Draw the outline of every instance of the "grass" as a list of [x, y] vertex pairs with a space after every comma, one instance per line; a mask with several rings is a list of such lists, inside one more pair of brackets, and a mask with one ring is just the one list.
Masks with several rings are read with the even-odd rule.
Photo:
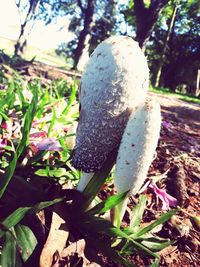
[[175, 97], [179, 99], [184, 101], [189, 102], [195, 103], [200, 105], [200, 98], [186, 94], [179, 93], [170, 91], [170, 89], [164, 88], [156, 88], [152, 86], [150, 87], [150, 91], [155, 93], [160, 94], [166, 95], [171, 97]]

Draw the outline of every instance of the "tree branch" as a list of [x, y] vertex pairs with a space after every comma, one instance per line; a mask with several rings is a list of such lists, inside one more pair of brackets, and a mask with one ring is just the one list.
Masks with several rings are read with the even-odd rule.
[[82, 13], [85, 13], [85, 8], [84, 8], [81, 0], [79, 0], [77, 1], [79, 8], [80, 8]]

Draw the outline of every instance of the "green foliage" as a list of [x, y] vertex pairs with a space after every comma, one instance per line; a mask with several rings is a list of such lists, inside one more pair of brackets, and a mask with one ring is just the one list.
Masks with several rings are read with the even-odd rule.
[[[160, 86], [168, 88], [175, 92], [187, 93], [195, 96], [197, 71], [199, 67], [198, 56], [200, 52], [200, 29], [199, 25], [200, 17], [198, 13], [199, 7], [199, 3], [195, 0], [191, 1], [179, 1], [178, 8], [175, 20], [175, 24], [173, 28], [164, 58], [164, 66], [161, 75]], [[157, 68], [167, 32], [166, 30], [168, 27], [170, 15], [172, 11], [173, 6], [169, 4], [163, 11], [164, 16], [158, 22], [155, 28], [146, 51], [148, 55], [152, 83], [154, 84]]]
[[[0, 237], [3, 243], [1, 260], [2, 266], [21, 266], [22, 261], [26, 261], [32, 253], [37, 242], [31, 230], [23, 225], [19, 224], [21, 220], [26, 218], [26, 214], [32, 212], [36, 212], [58, 202], [56, 199], [49, 202], [42, 202], [36, 205], [37, 202], [49, 200], [49, 195], [48, 191], [52, 185], [56, 186], [57, 179], [64, 180], [70, 179], [77, 180], [79, 174], [66, 168], [69, 164], [65, 164], [70, 156], [71, 151], [62, 140], [68, 133], [59, 125], [63, 125], [63, 120], [69, 127], [76, 120], [77, 114], [72, 112], [73, 106], [76, 102], [76, 93], [77, 85], [69, 85], [61, 81], [55, 82], [48, 88], [44, 88], [38, 81], [26, 84], [16, 72], [14, 79], [10, 81], [4, 81], [5, 89], [1, 91], [1, 100], [0, 140], [3, 145], [0, 149], [0, 189], [1, 201], [0, 199], [1, 210]], [[36, 144], [41, 142], [42, 138], [59, 141], [54, 142], [55, 150], [49, 151], [48, 145], [44, 146], [43, 150], [38, 149]], [[68, 95], [70, 100], [68, 102], [64, 100], [64, 95]], [[53, 157], [54, 161], [50, 162], [49, 157]], [[49, 187], [45, 190], [43, 189], [44, 185]], [[59, 110], [55, 109], [56, 105], [59, 106]], [[11, 254], [13, 261], [10, 261]], [[64, 85], [66, 90], [62, 90]], [[26, 179], [30, 179], [29, 183]], [[44, 158], [48, 155], [48, 158]]]
[[0, 239], [1, 237], [3, 242], [2, 247], [2, 254], [0, 260], [0, 264], [5, 267], [9, 266], [13, 266], [18, 267], [22, 266], [22, 262], [26, 262], [33, 252], [37, 244], [37, 240], [35, 236], [29, 227], [19, 224], [19, 223], [25, 216], [29, 212], [37, 212], [63, 200], [61, 197], [60, 199], [56, 199], [52, 201], [46, 202], [42, 202], [32, 207], [22, 207], [16, 210], [5, 219], [0, 225]]
[[[130, 255], [134, 252], [136, 253], [149, 255], [158, 260], [158, 255], [153, 252], [155, 251], [159, 251], [173, 243], [173, 242], [167, 239], [163, 239], [150, 234], [152, 230], [153, 231], [158, 225], [162, 224], [171, 218], [176, 212], [176, 210], [173, 210], [161, 215], [159, 219], [154, 222], [143, 228], [140, 225], [145, 208], [146, 196], [141, 196], [138, 203], [134, 209], [134, 218], [132, 218], [131, 226], [130, 228], [120, 229], [113, 226], [112, 223], [98, 216], [95, 216], [96, 213], [100, 213], [105, 212], [110, 208], [114, 207], [119, 203], [126, 197], [126, 193], [117, 196], [111, 197], [96, 206], [90, 210], [82, 214], [76, 214], [72, 219], [72, 224], [76, 232], [80, 232], [84, 236], [87, 241], [91, 242], [98, 239], [98, 242], [95, 242], [95, 247], [100, 251], [106, 255], [110, 254], [110, 258], [116, 262], [123, 264], [123, 266], [131, 266], [125, 258], [125, 256]], [[104, 241], [101, 243], [102, 235], [104, 236]], [[114, 198], [116, 199], [116, 203], [113, 202]], [[110, 237], [112, 245], [110, 247]]]

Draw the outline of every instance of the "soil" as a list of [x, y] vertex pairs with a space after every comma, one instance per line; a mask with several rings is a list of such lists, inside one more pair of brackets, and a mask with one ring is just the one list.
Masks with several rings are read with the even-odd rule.
[[161, 261], [159, 266], [168, 266], [172, 267], [181, 266], [200, 266], [200, 259], [199, 255], [200, 249], [200, 241], [199, 228], [195, 225], [187, 214], [200, 215], [200, 141], [200, 105], [192, 103], [188, 103], [173, 97], [156, 94], [157, 99], [161, 106], [162, 122], [162, 126], [159, 144], [157, 150], [157, 155], [149, 171], [149, 177], [162, 175], [168, 173], [161, 181], [161, 187], [166, 188], [167, 192], [177, 198], [179, 206], [183, 208], [185, 212], [181, 212], [177, 215], [182, 226], [188, 227], [189, 232], [185, 234], [180, 231], [178, 235], [169, 227], [171, 227], [170, 223], [166, 225], [166, 234], [176, 241], [175, 245], [169, 247], [161, 252]]
[[[162, 120], [162, 126], [160, 138], [155, 159], [150, 168], [148, 175], [148, 179], [160, 178], [159, 187], [166, 189], [167, 192], [178, 200], [178, 204], [184, 211], [179, 212], [176, 217], [177, 222], [171, 221], [165, 224], [159, 235], [170, 238], [176, 241], [173, 245], [165, 249], [160, 252], [161, 260], [159, 266], [164, 267], [164, 266], [171, 267], [182, 266], [186, 267], [193, 266], [200, 266], [200, 243], [199, 226], [195, 224], [190, 215], [196, 215], [200, 216], [200, 188], [199, 184], [200, 180], [200, 105], [192, 103], [185, 102], [174, 97], [151, 93], [148, 95], [156, 97], [161, 106]], [[39, 77], [47, 84], [49, 80], [61, 78], [68, 79], [72, 77], [80, 78], [81, 74], [69, 71], [62, 70], [39, 63], [15, 66], [16, 69], [29, 80]], [[146, 193], [151, 204], [148, 208], [148, 212], [145, 217], [144, 222], [156, 217], [156, 213], [160, 210], [161, 204], [152, 192], [147, 190], [143, 193]], [[137, 266], [149, 266], [151, 263], [151, 259], [147, 257], [142, 258], [137, 255], [130, 259]], [[102, 258], [105, 266], [116, 266], [106, 260]], [[10, 70], [7, 68], [7, 75], [11, 75]], [[101, 266], [99, 265], [91, 264], [90, 266]], [[126, 216], [124, 223], [127, 223], [126, 219]], [[2, 65], [1, 68], [7, 67]], [[131, 209], [131, 201], [129, 207]]]

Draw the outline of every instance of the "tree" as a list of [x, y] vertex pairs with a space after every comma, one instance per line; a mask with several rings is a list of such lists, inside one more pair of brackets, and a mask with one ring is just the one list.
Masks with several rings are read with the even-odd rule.
[[167, 47], [170, 37], [171, 34], [174, 26], [176, 14], [178, 9], [178, 6], [176, 2], [172, 1], [172, 13], [171, 15], [169, 24], [165, 39], [164, 40], [163, 47], [161, 53], [160, 58], [156, 75], [155, 83], [155, 87], [158, 87], [159, 85], [161, 73], [164, 59]]
[[[162, 70], [160, 77], [159, 86], [170, 88], [173, 91], [178, 91], [195, 95], [197, 95], [196, 80], [197, 72], [199, 68], [200, 40], [200, 16], [198, 11], [199, 9], [199, 1], [195, 0], [185, 1], [187, 0], [180, 0], [180, 6], [176, 13], [176, 22], [173, 26], [170, 37], [166, 46], [165, 45], [166, 37], [170, 28], [165, 26], [170, 24], [173, 11], [171, 8], [171, 14], [169, 11], [170, 6], [166, 6], [163, 12], [164, 17], [158, 21], [154, 29], [148, 44], [146, 51], [148, 57], [151, 76], [151, 79], [155, 85], [158, 68], [159, 67], [161, 56], [163, 61]], [[165, 47], [165, 52], [163, 58], [163, 47]]]
[[100, 43], [111, 35], [115, 33], [117, 30], [118, 23], [117, 20], [117, 14], [118, 16], [117, 9], [117, 4], [115, 0], [104, 0], [102, 4], [97, 2], [96, 19], [92, 28], [91, 35], [90, 45], [89, 50], [90, 55], [99, 43]]
[[[42, 0], [28, 0], [24, 7], [24, 5], [23, 4], [21, 0], [16, 0], [15, 2], [17, 7], [20, 18], [21, 24], [20, 33], [17, 41], [15, 45], [15, 49], [14, 52], [15, 56], [22, 57], [26, 48], [28, 38], [33, 28], [39, 8], [41, 1]], [[23, 20], [22, 10], [27, 12], [26, 13], [25, 17]]]
[[[59, 54], [70, 56], [74, 59], [73, 68], [82, 69], [84, 64], [85, 59], [94, 49], [97, 45], [111, 34], [116, 24], [116, 1], [112, 0], [111, 1], [107, 0], [102, 1], [98, 0], [93, 1], [90, 0], [86, 1], [75, 1], [77, 5], [70, 5], [66, 3], [66, 14], [68, 13], [71, 21], [69, 26], [69, 30], [75, 34], [75, 38], [71, 41], [66, 44], [61, 44], [56, 51]], [[61, 4], [59, 7], [61, 8]], [[71, 12], [68, 11], [71, 10]]]
[[139, 43], [140, 46], [144, 51], [145, 49], [146, 44], [150, 37], [154, 27], [163, 9], [167, 4], [170, 0], [152, 0], [148, 1], [142, 0], [129, 0], [129, 4], [125, 10], [123, 11], [125, 18], [129, 24], [129, 25], [136, 26], [136, 39]]
[[88, 0], [85, 7], [83, 5], [81, 1], [81, 0], [78, 1], [78, 6], [79, 6], [83, 15], [83, 28], [80, 33], [78, 41], [77, 46], [74, 52], [74, 61], [73, 68], [76, 69], [82, 55], [83, 55], [84, 51], [85, 48], [87, 52], [89, 49], [89, 44], [91, 36], [90, 32], [92, 28], [93, 18], [94, 14], [94, 10], [96, 2], [96, 0]]

